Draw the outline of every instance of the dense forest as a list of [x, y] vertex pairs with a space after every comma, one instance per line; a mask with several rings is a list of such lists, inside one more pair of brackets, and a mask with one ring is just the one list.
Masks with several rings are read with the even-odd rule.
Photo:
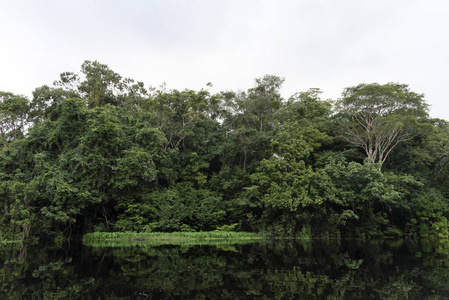
[[447, 121], [429, 117], [424, 95], [412, 92], [405, 83], [365, 84], [344, 88], [340, 100], [321, 100], [319, 88], [299, 92], [284, 100], [280, 92], [284, 79], [270, 74], [254, 80], [254, 86], [245, 91], [224, 91], [212, 95], [209, 87], [198, 91], [146, 87], [143, 83], [122, 77], [107, 66], [95, 61], [84, 61], [80, 74], [65, 72], [51, 85], [36, 88], [31, 99], [8, 92], [0, 92], [0, 240], [63, 240], [94, 231], [185, 231], [228, 230], [262, 232], [272, 235], [322, 238], [359, 237], [449, 238], [449, 125]]

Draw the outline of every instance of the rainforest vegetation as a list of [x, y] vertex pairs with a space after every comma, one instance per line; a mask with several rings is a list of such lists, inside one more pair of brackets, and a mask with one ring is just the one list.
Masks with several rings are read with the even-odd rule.
[[62, 240], [92, 232], [127, 231], [143, 232], [206, 231], [238, 231], [261, 232], [278, 236], [298, 236], [322, 238], [347, 237], [370, 238], [380, 237], [429, 238], [449, 238], [449, 123], [445, 120], [430, 118], [424, 95], [411, 91], [406, 83], [362, 84], [344, 88], [340, 100], [322, 100], [318, 89], [299, 92], [286, 99], [280, 94], [284, 78], [270, 75], [255, 79], [254, 86], [244, 91], [229, 90], [212, 94], [208, 86], [201, 90], [170, 90], [148, 87], [141, 82], [122, 77], [107, 66], [95, 61], [84, 61], [80, 74], [65, 72], [52, 84], [36, 88], [31, 98], [0, 91], [0, 240]]

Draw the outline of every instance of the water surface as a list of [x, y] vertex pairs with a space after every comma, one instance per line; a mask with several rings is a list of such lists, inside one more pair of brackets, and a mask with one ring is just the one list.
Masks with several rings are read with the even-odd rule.
[[143, 244], [126, 247], [90, 247], [71, 243], [70, 248], [38, 247], [21, 247], [1, 246], [0, 299], [449, 299], [449, 242], [421, 241], [362, 241], [352, 240], [330, 241], [295, 241], [275, 240], [242, 245], [162, 246], [154, 247]]

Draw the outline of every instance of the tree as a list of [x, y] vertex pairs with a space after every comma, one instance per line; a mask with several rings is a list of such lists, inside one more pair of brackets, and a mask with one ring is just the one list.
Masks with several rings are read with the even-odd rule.
[[239, 164], [245, 169], [252, 164], [253, 161], [259, 161], [266, 157], [266, 151], [268, 150], [270, 141], [273, 132], [279, 123], [276, 113], [282, 105], [283, 100], [280, 93], [280, 89], [285, 79], [272, 75], [266, 75], [255, 79], [255, 86], [246, 92], [225, 92], [221, 94], [222, 100], [223, 125], [230, 139], [234, 140], [236, 146]]
[[435, 169], [435, 175], [433, 179], [439, 179], [445, 181], [447, 184], [447, 180], [449, 172], [448, 167], [449, 169], [449, 122], [442, 120], [435, 120], [435, 133], [432, 135], [429, 134], [426, 141], [427, 142], [426, 146], [431, 154], [432, 159], [434, 159]]
[[273, 115], [281, 107], [282, 99], [280, 93], [280, 89], [285, 79], [283, 78], [272, 75], [265, 75], [264, 77], [255, 79], [256, 86], [248, 90], [248, 98], [243, 104], [243, 109], [245, 110], [247, 118], [252, 118], [257, 126], [259, 131], [265, 131], [273, 128]]
[[321, 90], [317, 88], [312, 88], [308, 90], [309, 91], [296, 93], [290, 97], [279, 112], [277, 117], [282, 120], [295, 120], [299, 119], [303, 122], [311, 122], [318, 126], [324, 126], [332, 112], [332, 105], [331, 101], [327, 100], [324, 101], [320, 99]]
[[72, 72], [65, 72], [60, 75], [60, 80], [54, 82], [55, 90], [60, 92], [59, 90], [65, 91], [73, 97], [77, 96], [85, 100], [89, 108], [100, 107], [109, 104], [116, 106], [125, 106], [133, 110], [137, 104], [139, 107], [143, 97], [149, 94], [142, 82], [136, 82], [132, 79], [124, 78], [112, 70], [107, 65], [94, 61], [90, 61], [86, 60], [81, 66], [82, 78], [78, 75]]
[[30, 104], [30, 109], [28, 117], [28, 120], [34, 123], [35, 125], [47, 119], [54, 121], [59, 117], [59, 112], [58, 108], [62, 101], [69, 98], [80, 98], [80, 95], [76, 91], [72, 90], [65, 90], [62, 88], [50, 87], [45, 85], [37, 88], [33, 91], [33, 98]]
[[391, 83], [381, 85], [375, 83], [371, 84], [359, 84], [358, 86], [346, 88], [342, 94], [343, 98], [337, 102], [337, 111], [348, 119], [342, 123], [343, 139], [350, 143], [351, 145], [362, 148], [371, 162], [384, 162], [393, 149], [400, 143], [410, 139], [418, 134], [419, 123], [420, 119], [427, 117], [427, 106], [424, 101], [424, 96], [410, 91], [407, 85], [403, 84]]
[[319, 100], [317, 91], [311, 91], [298, 94], [290, 99], [287, 104], [279, 113], [286, 121], [279, 126], [271, 140], [271, 157], [261, 160], [256, 172], [251, 175], [252, 186], [247, 188], [248, 196], [258, 197], [264, 208], [262, 222], [267, 225], [267, 229], [278, 234], [292, 235], [301, 228], [304, 234], [310, 234], [310, 226], [316, 212], [316, 208], [321, 206], [323, 201], [323, 190], [317, 183], [322, 181], [320, 174], [313, 167], [313, 157], [315, 153], [328, 138], [327, 134], [319, 129], [322, 125], [325, 118], [329, 112], [328, 103]]
[[225, 126], [238, 127], [244, 126], [262, 132], [271, 131], [274, 127], [274, 121], [275, 113], [281, 106], [282, 102], [282, 98], [280, 93], [280, 89], [285, 79], [272, 75], [266, 75], [263, 77], [255, 79], [255, 86], [247, 91], [238, 93], [230, 92], [222, 93], [223, 101], [222, 105], [224, 113], [225, 122]]
[[160, 130], [166, 135], [167, 142], [163, 149], [174, 148], [172, 149], [183, 147], [186, 139], [194, 134], [193, 130], [200, 121], [206, 117], [208, 104], [211, 97], [208, 91], [204, 90], [197, 92], [190, 90], [179, 91], [173, 90], [168, 92], [164, 91], [158, 91], [156, 95], [153, 99], [150, 98], [144, 107], [151, 112], [150, 124]]
[[256, 173], [252, 174], [251, 178], [263, 194], [262, 201], [267, 205], [284, 209], [295, 211], [301, 206], [305, 206], [322, 201], [310, 186], [310, 180], [316, 175], [310, 165], [306, 165], [306, 162], [312, 153], [321, 146], [321, 142], [326, 139], [326, 135], [315, 128], [311, 126], [300, 126], [298, 122], [291, 122], [283, 125], [272, 140], [271, 145], [274, 154], [269, 158], [261, 161]]
[[13, 141], [23, 137], [24, 133], [27, 113], [29, 108], [28, 101], [25, 97], [16, 95], [6, 92], [0, 92], [0, 139], [5, 148], [9, 141]]

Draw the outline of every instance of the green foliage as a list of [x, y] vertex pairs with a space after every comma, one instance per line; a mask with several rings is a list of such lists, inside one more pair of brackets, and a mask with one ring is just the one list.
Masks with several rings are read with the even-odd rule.
[[34, 218], [32, 214], [34, 208], [30, 204], [30, 197], [28, 187], [25, 183], [17, 182], [0, 182], [1, 189], [0, 198], [2, 202], [0, 222], [0, 239], [5, 240], [24, 240], [30, 237], [30, 228]]
[[164, 147], [166, 150], [168, 147], [175, 148], [184, 147], [187, 138], [193, 136], [195, 125], [203, 119], [207, 113], [207, 108], [208, 104], [211, 100], [209, 93], [203, 90], [196, 92], [192, 90], [179, 91], [173, 90], [169, 92], [163, 91], [159, 91], [154, 98], [150, 98], [145, 104], [145, 108], [152, 113], [150, 120], [150, 124], [156, 128], [160, 129], [165, 134], [167, 141]]
[[124, 213], [119, 215], [116, 225], [117, 229], [121, 230], [148, 231], [190, 231], [211, 230], [221, 223], [226, 214], [222, 207], [222, 198], [217, 194], [207, 190], [195, 189], [188, 185], [184, 184], [178, 184], [171, 188], [153, 192], [148, 195], [137, 203], [126, 205]]
[[[239, 92], [227, 91], [212, 95], [209, 91], [146, 89], [143, 83], [122, 77], [107, 66], [95, 61], [85, 61], [81, 67], [81, 75], [66, 71], [52, 86], [45, 85], [34, 90], [32, 99], [0, 91], [0, 141], [3, 145], [0, 154], [0, 240], [17, 240], [47, 238], [61, 242], [72, 236], [91, 231], [131, 230], [140, 232], [163, 231], [235, 230], [266, 231], [277, 235], [311, 237], [392, 237], [405, 236], [446, 237], [447, 212], [445, 208], [449, 193], [449, 128], [446, 121], [428, 119], [424, 96], [413, 92], [404, 84], [362, 84], [344, 89], [343, 98], [335, 103], [321, 100], [319, 88], [297, 93], [285, 101], [280, 92], [284, 79], [273, 75], [257, 78], [253, 87]], [[354, 147], [361, 147], [364, 154]]]
[[62, 102], [70, 98], [79, 98], [80, 96], [76, 91], [70, 90], [65, 90], [61, 88], [45, 86], [37, 88], [33, 91], [33, 98], [30, 103], [30, 108], [28, 117], [35, 125], [47, 119], [52, 121], [56, 121], [59, 116], [59, 107]]
[[427, 106], [423, 99], [424, 95], [411, 92], [406, 84], [389, 83], [384, 85], [374, 84], [361, 84], [357, 86], [346, 88], [343, 93], [343, 98], [337, 102], [338, 112], [347, 118], [341, 122], [341, 137], [350, 144], [354, 146], [362, 148], [365, 153], [367, 158], [374, 162], [384, 162], [392, 151], [398, 144], [411, 139], [415, 136], [419, 135], [421, 125], [419, 121], [427, 117]]
[[238, 223], [233, 223], [235, 224], [228, 225], [224, 224], [226, 225], [218, 226], [217, 229], [215, 231], [223, 232], [227, 232], [234, 231], [238, 225]]
[[416, 216], [409, 221], [417, 228], [419, 236], [425, 238], [442, 238], [446, 239], [449, 238], [449, 223], [448, 219], [449, 215], [449, 200], [443, 197], [438, 191], [433, 189], [418, 197], [415, 204]]
[[[398, 188], [399, 184], [395, 185], [389, 177], [389, 176], [379, 171], [378, 166], [369, 162], [362, 164], [351, 162], [349, 163], [332, 161], [324, 167], [324, 171], [329, 181], [326, 190], [326, 205], [328, 210], [332, 211], [331, 217], [337, 225], [339, 225], [343, 231], [354, 231], [355, 235], [361, 237], [381, 237], [384, 229], [390, 222], [390, 215], [394, 209], [399, 209], [403, 208], [402, 200], [407, 192]], [[413, 180], [406, 177], [396, 179], [404, 183], [410, 180], [409, 187], [417, 183]]]
[[26, 126], [26, 115], [29, 108], [28, 100], [22, 96], [15, 95], [11, 93], [3, 92], [0, 91], [0, 141], [5, 148], [10, 141], [14, 141], [23, 137]]
[[219, 231], [181, 232], [173, 232], [169, 233], [165, 232], [147, 232], [143, 233], [129, 232], [112, 232], [102, 233], [96, 232], [87, 234], [83, 236], [83, 244], [95, 247], [140, 246], [178, 245], [186, 246], [187, 245], [212, 245], [235, 244], [241, 244], [250, 243], [262, 240], [265, 238], [262, 234], [243, 232]]

